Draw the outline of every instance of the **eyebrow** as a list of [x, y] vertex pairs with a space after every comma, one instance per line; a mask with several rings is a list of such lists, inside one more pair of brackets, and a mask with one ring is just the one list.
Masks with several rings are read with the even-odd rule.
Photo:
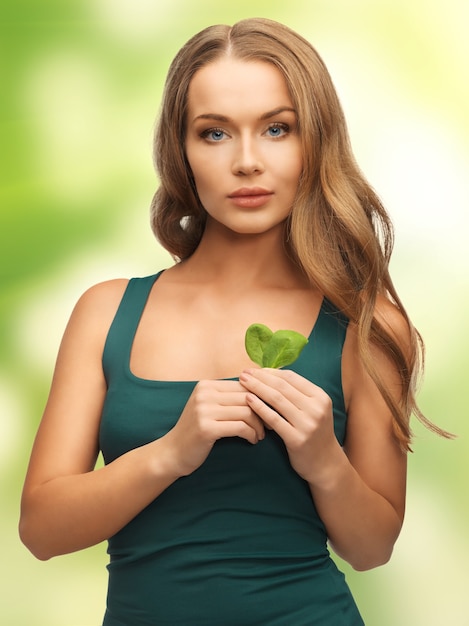
[[[231, 121], [229, 117], [214, 113], [207, 113], [196, 116], [193, 121], [202, 120], [213, 120], [221, 122], [228, 123]], [[265, 113], [260, 116], [259, 120], [266, 120], [276, 116], [284, 112], [293, 112], [296, 116], [296, 111], [293, 107], [279, 107]]]

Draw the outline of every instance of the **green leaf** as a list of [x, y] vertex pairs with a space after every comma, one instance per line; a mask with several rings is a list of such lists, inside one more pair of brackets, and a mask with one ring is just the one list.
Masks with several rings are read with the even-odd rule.
[[263, 365], [263, 354], [266, 346], [271, 339], [273, 335], [272, 331], [266, 326], [262, 324], [253, 324], [247, 328], [245, 339], [245, 346], [247, 353], [251, 360], [262, 367]]
[[246, 350], [251, 360], [263, 367], [278, 368], [284, 367], [293, 363], [298, 357], [309, 340], [302, 334], [292, 330], [280, 330], [273, 333], [267, 326], [260, 324], [253, 324], [247, 329], [246, 333], [245, 342]]

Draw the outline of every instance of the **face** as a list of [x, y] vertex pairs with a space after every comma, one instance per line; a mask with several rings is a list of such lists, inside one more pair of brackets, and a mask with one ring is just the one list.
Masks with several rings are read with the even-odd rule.
[[260, 61], [245, 61], [224, 57], [198, 70], [189, 85], [187, 121], [186, 155], [193, 174], [199, 198], [207, 213], [207, 227], [215, 225], [240, 234], [259, 234], [275, 228], [282, 228], [292, 208], [302, 167], [301, 144], [297, 129], [297, 117], [283, 76], [273, 64]]

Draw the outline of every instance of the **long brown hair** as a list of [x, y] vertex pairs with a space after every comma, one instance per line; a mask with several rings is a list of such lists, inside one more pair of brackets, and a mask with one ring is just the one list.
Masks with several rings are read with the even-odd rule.
[[[296, 199], [288, 222], [287, 241], [292, 255], [311, 281], [357, 326], [361, 360], [378, 387], [394, 418], [395, 434], [403, 449], [410, 449], [411, 434], [408, 417], [413, 413], [430, 429], [444, 436], [450, 435], [423, 417], [415, 401], [416, 382], [423, 368], [423, 341], [412, 325], [391, 281], [388, 268], [393, 245], [393, 227], [381, 201], [362, 175], [353, 156], [344, 115], [328, 70], [314, 48], [301, 36], [282, 24], [264, 19], [244, 19], [231, 27], [222, 25], [208, 27], [190, 39], [175, 57], [169, 69], [154, 144], [154, 157], [160, 184], [152, 202], [151, 221], [155, 236], [177, 261], [186, 259], [194, 252], [203, 234], [206, 213], [198, 197], [184, 150], [185, 141], [187, 97], [190, 81], [197, 70], [224, 55], [232, 55], [238, 59], [262, 61], [274, 64], [283, 74], [297, 112], [303, 151], [303, 168]], [[380, 293], [392, 301], [407, 322], [411, 344], [404, 346], [375, 316], [376, 299]], [[399, 372], [403, 391], [401, 402], [397, 403], [375, 370], [370, 350], [370, 342], [383, 350]]]

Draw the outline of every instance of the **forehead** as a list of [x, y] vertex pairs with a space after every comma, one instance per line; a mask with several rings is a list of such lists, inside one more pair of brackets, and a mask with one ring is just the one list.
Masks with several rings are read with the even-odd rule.
[[260, 61], [246, 61], [227, 57], [223, 57], [199, 69], [194, 75], [189, 86], [188, 99], [189, 116], [193, 117], [205, 113], [217, 113], [229, 116], [241, 115], [246, 111], [263, 113], [281, 106], [293, 106], [285, 79], [280, 70], [271, 63]]

